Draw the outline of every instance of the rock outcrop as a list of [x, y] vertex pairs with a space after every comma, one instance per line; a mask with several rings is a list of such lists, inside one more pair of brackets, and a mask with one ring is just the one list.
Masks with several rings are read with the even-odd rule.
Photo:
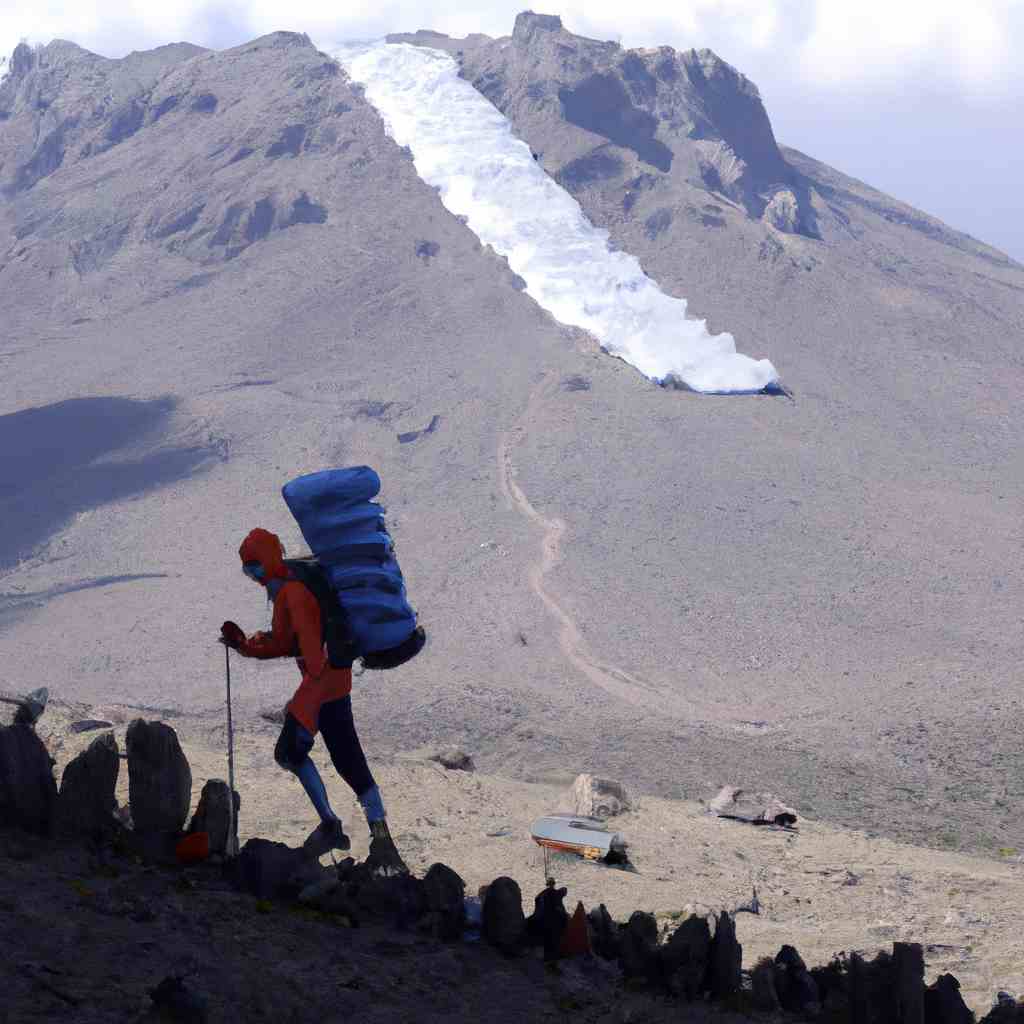
[[572, 788], [570, 796], [573, 813], [580, 816], [596, 818], [608, 818], [630, 810], [633, 806], [628, 793], [622, 783], [584, 773], [577, 776]]
[[129, 725], [126, 735], [129, 777], [129, 798], [134, 829], [139, 832], [168, 833], [180, 832], [183, 827], [190, 807], [192, 782], [191, 769], [183, 753], [175, 730], [164, 723], [136, 719]]
[[120, 827], [115, 815], [117, 808], [115, 791], [120, 765], [119, 749], [112, 731], [95, 738], [88, 747], [68, 763], [62, 776], [57, 805], [57, 826], [62, 835], [98, 836]]
[[[238, 792], [234, 792], [234, 814], [229, 803], [228, 783], [219, 779], [211, 779], [206, 782], [201, 793], [199, 803], [189, 825], [189, 832], [206, 832], [209, 836], [210, 853], [222, 855], [238, 850], [237, 823], [241, 801]], [[230, 831], [233, 822], [235, 831]]]
[[0, 727], [0, 821], [40, 834], [46, 834], [51, 830], [57, 799], [57, 789], [52, 770], [52, 762], [44, 743], [30, 726], [23, 724]]

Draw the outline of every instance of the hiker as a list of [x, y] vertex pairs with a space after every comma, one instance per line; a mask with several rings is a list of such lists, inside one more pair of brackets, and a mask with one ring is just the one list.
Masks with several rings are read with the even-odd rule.
[[322, 821], [304, 842], [304, 848], [318, 857], [331, 850], [349, 850], [350, 842], [337, 815], [332, 810], [322, 778], [310, 755], [318, 730], [322, 735], [336, 770], [355, 793], [365, 813], [371, 836], [368, 864], [379, 874], [394, 875], [408, 871], [389, 833], [380, 791], [368, 766], [354, 726], [351, 704], [352, 662], [340, 667], [329, 663], [325, 649], [320, 607], [311, 590], [297, 579], [284, 562], [284, 548], [276, 534], [259, 528], [248, 533], [239, 550], [245, 574], [265, 588], [274, 605], [271, 632], [258, 632], [248, 637], [233, 621], [223, 623], [220, 641], [244, 656], [262, 659], [294, 656], [302, 673], [302, 681], [286, 708], [285, 722], [275, 748], [275, 761], [298, 777]]

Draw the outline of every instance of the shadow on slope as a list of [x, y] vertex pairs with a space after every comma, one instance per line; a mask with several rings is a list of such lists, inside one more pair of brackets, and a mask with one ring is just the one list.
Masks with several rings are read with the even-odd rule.
[[116, 397], [90, 397], [70, 400], [0, 416], [0, 519], [5, 524], [0, 540], [0, 571], [10, 567], [64, 526], [76, 514], [134, 495], [138, 495], [187, 476], [213, 453], [209, 447], [169, 448], [153, 452], [140, 458], [102, 461], [105, 457], [150, 434], [166, 423], [176, 403], [170, 398], [143, 401]]

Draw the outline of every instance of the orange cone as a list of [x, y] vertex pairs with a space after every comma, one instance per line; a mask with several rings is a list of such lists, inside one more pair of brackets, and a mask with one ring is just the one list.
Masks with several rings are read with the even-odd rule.
[[176, 844], [175, 851], [177, 859], [183, 865], [195, 864], [206, 860], [210, 854], [209, 834], [203, 831], [187, 835]]
[[577, 907], [563, 933], [559, 950], [560, 956], [567, 957], [588, 954], [592, 952], [591, 948], [588, 921], [582, 902], [578, 902]]

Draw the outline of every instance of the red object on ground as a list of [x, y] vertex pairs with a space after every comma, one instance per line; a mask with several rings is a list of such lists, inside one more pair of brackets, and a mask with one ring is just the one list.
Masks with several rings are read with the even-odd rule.
[[587, 917], [582, 902], [578, 902], [576, 909], [562, 935], [559, 951], [559, 956], [566, 957], [588, 954], [592, 952]]
[[209, 834], [205, 831], [188, 834], [178, 842], [175, 848], [176, 856], [180, 864], [187, 865], [202, 862], [210, 856], [210, 845]]

